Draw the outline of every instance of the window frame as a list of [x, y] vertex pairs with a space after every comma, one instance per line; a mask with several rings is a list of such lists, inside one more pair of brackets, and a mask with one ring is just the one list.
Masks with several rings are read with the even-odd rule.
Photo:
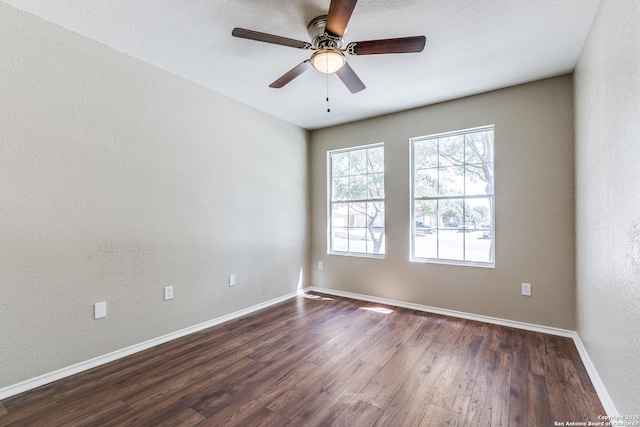
[[[384, 259], [386, 255], [386, 193], [383, 198], [348, 199], [350, 200], [333, 200], [334, 189], [333, 162], [332, 155], [334, 154], [379, 148], [383, 148], [383, 163], [384, 165], [385, 146], [384, 142], [375, 143], [355, 146], [331, 150], [327, 150], [327, 254], [332, 255], [358, 257]], [[384, 251], [380, 253], [361, 252], [348, 250], [346, 251], [337, 250], [334, 248], [333, 235], [333, 204], [343, 204], [345, 203], [381, 203], [384, 205], [383, 230], [385, 242], [383, 247]], [[386, 174], [385, 167], [383, 167], [383, 193], [384, 191], [384, 178]]]
[[[488, 125], [410, 138], [410, 217], [410, 261], [424, 263], [494, 268], [496, 263], [495, 256], [496, 237], [495, 228], [496, 207], [495, 198], [496, 191], [495, 184], [495, 124]], [[491, 131], [493, 135], [492, 140], [492, 159], [491, 163], [493, 168], [492, 187], [492, 194], [467, 195], [466, 188], [466, 182], [463, 178], [464, 191], [462, 195], [441, 195], [426, 197], [427, 196], [416, 197], [415, 191], [416, 185], [415, 181], [416, 175], [416, 161], [415, 152], [416, 142], [475, 133], [486, 131]], [[462, 200], [464, 213], [466, 201], [472, 199], [486, 199], [491, 199], [492, 208], [490, 214], [490, 231], [491, 235], [490, 256], [490, 261], [465, 260], [434, 257], [416, 257], [416, 202], [426, 200]], [[466, 232], [463, 241], [463, 259], [466, 255]], [[439, 232], [439, 224], [436, 224], [436, 239], [440, 239]], [[463, 168], [468, 164], [464, 159]], [[439, 164], [437, 170], [444, 169]], [[463, 223], [465, 217], [463, 212]], [[437, 246], [439, 251], [439, 240]]]

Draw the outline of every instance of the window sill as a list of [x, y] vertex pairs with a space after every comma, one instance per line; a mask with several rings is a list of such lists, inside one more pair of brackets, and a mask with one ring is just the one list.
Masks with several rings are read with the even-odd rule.
[[462, 261], [442, 259], [422, 258], [411, 258], [410, 260], [411, 262], [427, 264], [437, 264], [450, 265], [472, 267], [491, 268], [495, 268], [495, 263], [486, 262], [482, 262]]
[[328, 252], [328, 255], [332, 255], [349, 257], [366, 258], [383, 259], [385, 258], [385, 254], [374, 254], [362, 253], [342, 252]]

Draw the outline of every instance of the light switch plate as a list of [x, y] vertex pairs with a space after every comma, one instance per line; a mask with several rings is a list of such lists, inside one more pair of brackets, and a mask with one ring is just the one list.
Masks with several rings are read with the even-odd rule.
[[96, 303], [94, 306], [94, 318], [96, 319], [105, 318], [106, 316], [106, 302], [99, 302], [101, 303]]

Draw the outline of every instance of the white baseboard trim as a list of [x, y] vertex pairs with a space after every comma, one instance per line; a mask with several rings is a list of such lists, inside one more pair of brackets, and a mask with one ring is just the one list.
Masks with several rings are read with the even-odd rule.
[[426, 312], [471, 320], [536, 332], [565, 337], [573, 339], [581, 359], [602, 404], [608, 416], [617, 416], [619, 413], [610, 397], [577, 332], [569, 330], [486, 316], [422, 305], [366, 295], [312, 286], [304, 289], [306, 291], [348, 298]]
[[0, 400], [4, 399], [58, 380], [99, 366], [122, 358], [170, 341], [202, 330], [257, 311], [287, 300], [303, 293], [301, 289], [297, 291], [232, 313], [171, 333], [134, 345], [100, 356], [15, 384], [0, 389]]
[[[574, 342], [589, 376], [599, 398], [608, 416], [619, 416], [620, 412], [616, 408], [593, 363], [590, 358], [588, 353], [578, 333], [576, 331], [574, 338]], [[611, 425], [613, 426], [617, 425], [615, 420], [613, 420]]]
[[315, 292], [354, 299], [399, 307], [437, 314], [477, 321], [531, 331], [566, 337], [573, 338], [575, 331], [521, 322], [487, 316], [468, 313], [452, 310], [393, 300], [331, 289], [315, 287], [313, 286], [305, 289], [305, 291]]

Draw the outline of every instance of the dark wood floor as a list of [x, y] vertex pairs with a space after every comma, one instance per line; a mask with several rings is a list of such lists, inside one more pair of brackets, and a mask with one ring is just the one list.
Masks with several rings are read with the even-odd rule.
[[221, 325], [173, 341], [19, 395], [0, 401], [0, 425], [30, 426], [148, 426], [434, 426], [553, 426], [555, 421], [597, 421], [597, 416], [605, 414], [571, 339], [318, 294], [308, 294]]

